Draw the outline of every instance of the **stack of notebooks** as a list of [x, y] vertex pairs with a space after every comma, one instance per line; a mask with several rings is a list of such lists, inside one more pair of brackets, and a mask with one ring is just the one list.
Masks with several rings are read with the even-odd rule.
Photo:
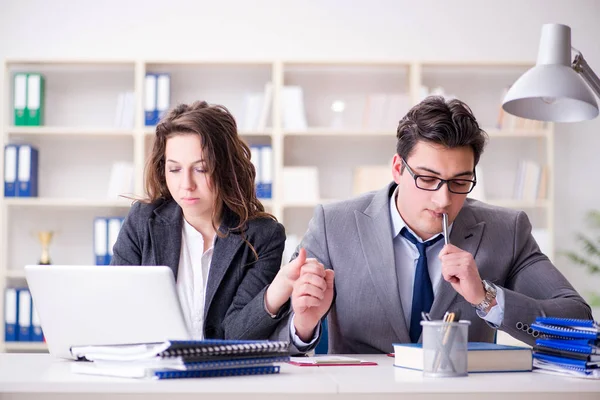
[[165, 379], [270, 374], [279, 373], [280, 367], [274, 363], [289, 362], [289, 343], [276, 341], [199, 340], [201, 341], [168, 341], [161, 343], [154, 343], [127, 345], [93, 346], [72, 347], [71, 352], [79, 361], [72, 364], [72, 372], [86, 374], [133, 378]]
[[533, 356], [533, 364], [537, 371], [563, 375], [575, 376], [594, 379], [600, 379], [600, 331], [598, 323], [592, 320], [569, 319], [545, 317], [539, 317], [530, 327], [540, 333], [540, 337], [536, 341]]

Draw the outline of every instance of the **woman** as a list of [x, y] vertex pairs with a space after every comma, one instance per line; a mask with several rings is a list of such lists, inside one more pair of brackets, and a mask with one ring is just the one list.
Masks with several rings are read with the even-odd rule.
[[190, 105], [181, 104], [170, 111], [157, 125], [154, 145], [146, 167], [145, 185], [148, 198], [133, 205], [123, 225], [114, 248], [112, 265], [167, 265], [172, 269], [177, 283], [177, 290], [189, 330], [195, 339], [211, 338], [222, 339], [267, 339], [290, 310], [289, 297], [304, 260], [295, 261], [280, 269], [285, 239], [285, 230], [257, 199], [254, 186], [255, 170], [250, 160], [250, 149], [238, 136], [235, 120], [225, 107], [210, 105], [205, 102], [196, 102]]

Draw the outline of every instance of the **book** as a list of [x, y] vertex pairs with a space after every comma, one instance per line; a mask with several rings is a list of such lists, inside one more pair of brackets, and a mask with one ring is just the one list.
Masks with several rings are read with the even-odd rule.
[[[532, 352], [531, 348], [479, 342], [468, 342], [468, 372], [507, 372], [528, 371], [532, 371]], [[422, 343], [394, 344], [395, 361], [394, 366], [404, 368], [419, 370], [423, 370], [424, 364], [424, 356]]]
[[329, 355], [327, 356], [303, 357], [294, 357], [290, 359], [289, 364], [300, 366], [370, 366], [379, 365], [375, 362], [371, 362], [352, 357], [344, 356]]
[[133, 361], [148, 360], [160, 358], [180, 357], [183, 362], [195, 362], [214, 359], [218, 357], [230, 359], [234, 357], [262, 356], [289, 355], [289, 343], [282, 341], [254, 340], [216, 340], [170, 340], [165, 342], [98, 346], [76, 346], [71, 348], [72, 355], [77, 359], [86, 359], [92, 361]]

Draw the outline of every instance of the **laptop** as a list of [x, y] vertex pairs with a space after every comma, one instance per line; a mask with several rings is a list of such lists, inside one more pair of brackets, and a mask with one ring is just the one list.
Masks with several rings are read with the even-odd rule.
[[26, 278], [48, 347], [50, 354], [62, 358], [74, 358], [70, 351], [71, 346], [146, 343], [170, 340], [186, 340], [191, 339], [179, 301], [173, 274], [170, 268], [165, 266], [112, 266], [60, 265], [26, 265], [25, 270]]

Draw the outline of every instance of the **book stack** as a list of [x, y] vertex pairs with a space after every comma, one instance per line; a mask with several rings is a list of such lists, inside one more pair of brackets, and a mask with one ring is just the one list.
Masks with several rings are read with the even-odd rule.
[[534, 348], [533, 359], [533, 364], [537, 371], [549, 373], [595, 379], [600, 379], [600, 333], [599, 324], [592, 320], [571, 319], [547, 317], [538, 317], [530, 327], [540, 333]]
[[91, 361], [87, 362], [83, 361], [72, 364], [73, 373], [134, 378], [168, 379], [269, 374], [279, 373], [280, 367], [274, 364], [289, 361], [289, 343], [280, 341], [200, 340], [184, 341], [170, 340], [165, 342], [127, 345], [93, 346], [71, 347], [71, 353], [76, 359]]

